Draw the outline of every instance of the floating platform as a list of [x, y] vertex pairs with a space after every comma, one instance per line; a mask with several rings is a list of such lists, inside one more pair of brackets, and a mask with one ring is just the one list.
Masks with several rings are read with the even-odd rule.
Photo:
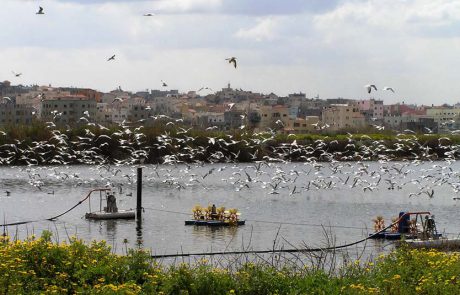
[[409, 240], [399, 241], [397, 245], [399, 246], [404, 245], [406, 245], [411, 248], [421, 249], [422, 248], [430, 249], [449, 250], [456, 250], [460, 249], [460, 239], [455, 239], [441, 238], [439, 239], [430, 239], [426, 240], [416, 239]]
[[120, 210], [117, 212], [107, 212], [101, 211], [88, 213], [84, 214], [86, 219], [101, 220], [120, 219], [135, 219], [135, 211], [133, 210]]
[[245, 224], [245, 220], [238, 220], [235, 225], [229, 222], [217, 220], [186, 220], [185, 223], [185, 225], [189, 225], [206, 226], [238, 226], [243, 225]]

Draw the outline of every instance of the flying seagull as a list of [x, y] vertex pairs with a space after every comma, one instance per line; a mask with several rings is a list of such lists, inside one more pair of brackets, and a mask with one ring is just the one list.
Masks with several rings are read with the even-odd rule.
[[161, 79], [162, 85], [163, 87], [167, 87], [168, 86], [167, 83], [162, 80]]
[[115, 56], [117, 55], [115, 55], [111, 56], [111, 57], [106, 60], [108, 61], [115, 60]]
[[121, 102], [124, 100], [122, 98], [118, 97], [117, 97], [113, 99], [112, 104], [117, 101]]
[[372, 88], [374, 88], [375, 91], [377, 91], [377, 89], [375, 85], [373, 84], [369, 84], [371, 85], [365, 85], [364, 87], [366, 88], [368, 93], [371, 93]]
[[196, 92], [199, 92], [203, 90], [208, 90], [212, 91], [213, 90], [209, 87], [202, 87]]
[[233, 63], [234, 67], [237, 68], [237, 63], [236, 59], [238, 58], [235, 57], [229, 57], [231, 58], [227, 58], [224, 60], [228, 60], [229, 63]]
[[146, 14], [143, 15], [146, 16], [150, 16], [148, 17], [153, 16], [156, 15], [151, 13], [146, 13]]
[[384, 87], [383, 90], [387, 90], [392, 92], [395, 93], [394, 89], [391, 87]]
[[39, 6], [39, 11], [35, 13], [37, 14], [40, 15], [43, 15], [44, 14], [43, 9], [43, 7]]
[[15, 73], [13, 70], [12, 73], [13, 73], [15, 77], [19, 77], [23, 74], [21, 73]]

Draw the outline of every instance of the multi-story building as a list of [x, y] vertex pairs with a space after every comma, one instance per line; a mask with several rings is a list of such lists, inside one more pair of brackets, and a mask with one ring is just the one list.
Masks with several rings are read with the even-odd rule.
[[[260, 111], [260, 121], [257, 127], [261, 130], [265, 130], [268, 128], [283, 128], [287, 123], [289, 119], [289, 108], [283, 105], [267, 106], [260, 106], [259, 113]], [[280, 120], [282, 124], [279, 123]]]
[[149, 107], [146, 107], [145, 104], [140, 104], [136, 105], [133, 105], [129, 110], [128, 116], [128, 120], [131, 122], [142, 122], [154, 115], [154, 111]]
[[335, 131], [345, 129], [360, 129], [366, 127], [365, 119], [364, 115], [360, 112], [359, 108], [353, 105], [343, 104], [334, 104], [324, 108], [322, 114], [322, 123], [329, 125], [328, 131], [329, 130]]
[[0, 126], [13, 125], [21, 124], [23, 125], [31, 123], [33, 118], [35, 117], [34, 113], [34, 109], [32, 107], [23, 105], [19, 105], [9, 100], [4, 99], [0, 104]]
[[107, 103], [97, 103], [96, 108], [96, 122], [103, 124], [112, 123], [112, 115], [109, 108], [109, 104]]
[[48, 99], [53, 100], [62, 97], [71, 95], [69, 91], [63, 90], [59, 88], [55, 88], [47, 86], [39, 86], [28, 92], [19, 94], [16, 97], [16, 103], [24, 106], [31, 107], [35, 109], [39, 118], [41, 117], [41, 113], [42, 101]]
[[101, 100], [103, 93], [99, 92], [99, 91], [87, 88], [64, 87], [63, 87], [58, 88], [62, 91], [67, 91], [71, 94], [69, 95], [82, 95], [87, 97], [91, 99], [95, 99], [97, 103], [98, 102], [101, 102]]
[[364, 115], [367, 121], [374, 121], [378, 120], [380, 121], [383, 119], [384, 115], [384, 108], [383, 101], [381, 100], [370, 99], [368, 100], [359, 100], [355, 102], [355, 104], [358, 108]]
[[445, 124], [443, 125], [453, 122], [459, 118], [460, 116], [460, 108], [446, 107], [440, 106], [442, 107], [434, 107], [428, 108], [426, 109], [426, 113], [427, 117], [433, 118], [438, 125]]
[[311, 133], [316, 131], [315, 125], [317, 125], [319, 121], [319, 117], [317, 116], [308, 116], [304, 118], [300, 118], [290, 119], [288, 120], [286, 125], [283, 130], [284, 133], [291, 134], [289, 133], [298, 134], [302, 134]]
[[198, 127], [203, 128], [214, 127], [218, 129], [219, 130], [224, 130], [225, 128], [225, 121], [224, 112], [219, 113], [213, 112], [205, 112], [200, 114], [199, 118], [197, 119], [197, 123]]
[[95, 99], [91, 99], [81, 95], [67, 95], [69, 96], [64, 96], [53, 99], [46, 99], [41, 101], [41, 116], [42, 120], [55, 122], [57, 124], [77, 124], [86, 123], [89, 121], [94, 122], [96, 119], [97, 104]]
[[311, 116], [316, 116], [320, 117], [322, 112], [323, 108], [327, 106], [327, 102], [323, 100], [319, 99], [308, 99], [306, 100], [301, 102], [299, 106], [298, 116], [302, 118], [302, 117]]
[[224, 112], [224, 116], [225, 128], [228, 130], [239, 128], [243, 125], [244, 125], [245, 120], [243, 119], [244, 115], [243, 116], [244, 112], [241, 110], [235, 109], [231, 109], [231, 110]]

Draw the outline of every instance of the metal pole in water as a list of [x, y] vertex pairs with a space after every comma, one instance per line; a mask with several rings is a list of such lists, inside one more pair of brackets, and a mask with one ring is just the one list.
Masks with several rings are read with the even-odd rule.
[[143, 168], [139, 167], [137, 169], [137, 207], [136, 218], [139, 220], [141, 220], [142, 210], [142, 169]]

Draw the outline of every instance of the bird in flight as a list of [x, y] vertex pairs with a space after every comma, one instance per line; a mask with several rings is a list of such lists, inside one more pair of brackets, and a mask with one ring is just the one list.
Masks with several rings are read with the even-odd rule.
[[229, 57], [231, 58], [227, 58], [224, 60], [228, 60], [229, 63], [233, 63], [234, 67], [237, 68], [237, 63], [236, 59], [238, 58], [235, 57]]
[[156, 15], [152, 13], [147, 13], [142, 16], [148, 16], [148, 17]]
[[122, 98], [118, 97], [117, 97], [113, 99], [112, 104], [117, 101], [120, 102], [124, 101], [123, 100]]
[[167, 83], [162, 80], [161, 79], [162, 85], [163, 87], [167, 87], [168, 86]]
[[377, 89], [375, 85], [373, 84], [369, 84], [371, 85], [365, 85], [364, 87], [366, 88], [368, 93], [371, 93], [372, 88], [374, 88], [375, 91], [377, 91]]
[[391, 87], [384, 87], [383, 90], [387, 90], [392, 92], [395, 93], [394, 89]]
[[17, 73], [13, 71], [11, 72], [13, 73], [15, 77], [19, 77], [23, 74], [21, 73]]
[[43, 9], [44, 11], [43, 7], [39, 6], [39, 11], [35, 13], [37, 14], [40, 15], [43, 15], [44, 14]]
[[115, 60], [115, 56], [117, 55], [115, 55], [111, 56], [111, 57], [106, 60], [108, 61]]
[[208, 90], [212, 91], [213, 90], [209, 87], [202, 87], [196, 92], [199, 92], [203, 90]]

